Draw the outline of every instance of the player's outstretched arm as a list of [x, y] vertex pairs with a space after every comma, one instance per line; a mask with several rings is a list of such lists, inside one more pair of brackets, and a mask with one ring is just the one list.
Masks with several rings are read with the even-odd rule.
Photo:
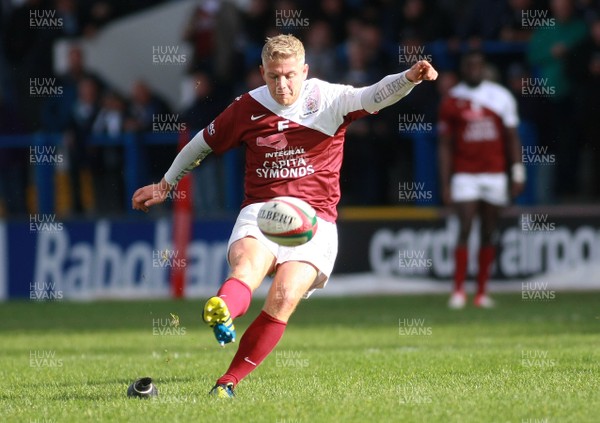
[[147, 212], [149, 207], [163, 202], [171, 190], [184, 175], [200, 164], [200, 163], [212, 150], [205, 141], [203, 135], [201, 130], [177, 155], [165, 175], [158, 184], [151, 184], [138, 189], [134, 194], [132, 198], [132, 205], [133, 209], [140, 210]]
[[368, 112], [373, 113], [391, 105], [397, 102], [409, 93], [413, 89], [415, 85], [425, 81], [435, 80], [439, 74], [428, 61], [419, 61], [413, 65], [410, 69], [398, 74], [388, 75], [378, 82], [361, 90], [361, 100], [362, 108]]

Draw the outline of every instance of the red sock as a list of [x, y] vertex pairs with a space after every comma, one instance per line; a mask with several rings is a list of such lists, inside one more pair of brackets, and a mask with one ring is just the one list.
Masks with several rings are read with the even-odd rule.
[[494, 246], [488, 245], [480, 248], [478, 260], [479, 264], [478, 274], [477, 279], [478, 286], [477, 295], [481, 295], [485, 294], [486, 290], [486, 284], [489, 278], [490, 268], [495, 258], [496, 251]]
[[455, 250], [455, 263], [454, 284], [454, 288], [455, 292], [464, 291], [464, 288], [463, 288], [467, 273], [468, 253], [468, 248], [465, 246], [457, 246]]
[[218, 291], [217, 296], [221, 297], [225, 302], [233, 319], [244, 314], [250, 305], [252, 293], [249, 287], [241, 281], [235, 278], [228, 278]]
[[271, 316], [262, 310], [259, 315], [251, 324], [247, 329], [241, 339], [239, 347], [228, 370], [222, 377], [217, 380], [217, 384], [225, 384], [231, 382], [236, 385], [262, 362], [275, 347], [281, 338], [286, 327], [287, 323], [279, 320]]

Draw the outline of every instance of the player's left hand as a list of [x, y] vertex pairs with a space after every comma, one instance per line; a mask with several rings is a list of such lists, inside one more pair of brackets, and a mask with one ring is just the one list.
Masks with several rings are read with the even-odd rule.
[[416, 63], [407, 71], [406, 76], [411, 82], [416, 83], [423, 81], [429, 81], [436, 80], [438, 76], [438, 72], [434, 68], [428, 61], [422, 60]]

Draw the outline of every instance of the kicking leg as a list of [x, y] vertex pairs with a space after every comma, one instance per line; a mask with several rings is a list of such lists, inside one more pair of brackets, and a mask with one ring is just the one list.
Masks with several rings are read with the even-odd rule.
[[204, 306], [203, 317], [204, 321], [212, 327], [218, 342], [222, 345], [235, 341], [235, 328], [233, 324], [233, 319], [244, 314], [250, 305], [252, 293], [260, 286], [264, 277], [272, 271], [275, 261], [273, 254], [255, 238], [247, 237], [234, 242], [231, 246], [229, 253], [229, 259], [232, 269], [231, 274], [218, 291], [217, 296], [211, 297]]
[[228, 387], [232, 393], [233, 388], [262, 362], [275, 347], [283, 335], [287, 322], [303, 295], [310, 287], [317, 276], [317, 270], [310, 264], [298, 261], [290, 261], [279, 265], [262, 311], [245, 332], [241, 339], [238, 350], [228, 370], [217, 382], [216, 388], [220, 387], [225, 391]]

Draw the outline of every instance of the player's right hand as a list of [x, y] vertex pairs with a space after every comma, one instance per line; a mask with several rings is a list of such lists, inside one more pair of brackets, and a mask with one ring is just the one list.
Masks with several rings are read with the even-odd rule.
[[157, 184], [153, 184], [142, 187], [135, 191], [132, 198], [132, 208], [138, 210], [148, 212], [150, 206], [164, 202], [172, 187], [163, 179]]

